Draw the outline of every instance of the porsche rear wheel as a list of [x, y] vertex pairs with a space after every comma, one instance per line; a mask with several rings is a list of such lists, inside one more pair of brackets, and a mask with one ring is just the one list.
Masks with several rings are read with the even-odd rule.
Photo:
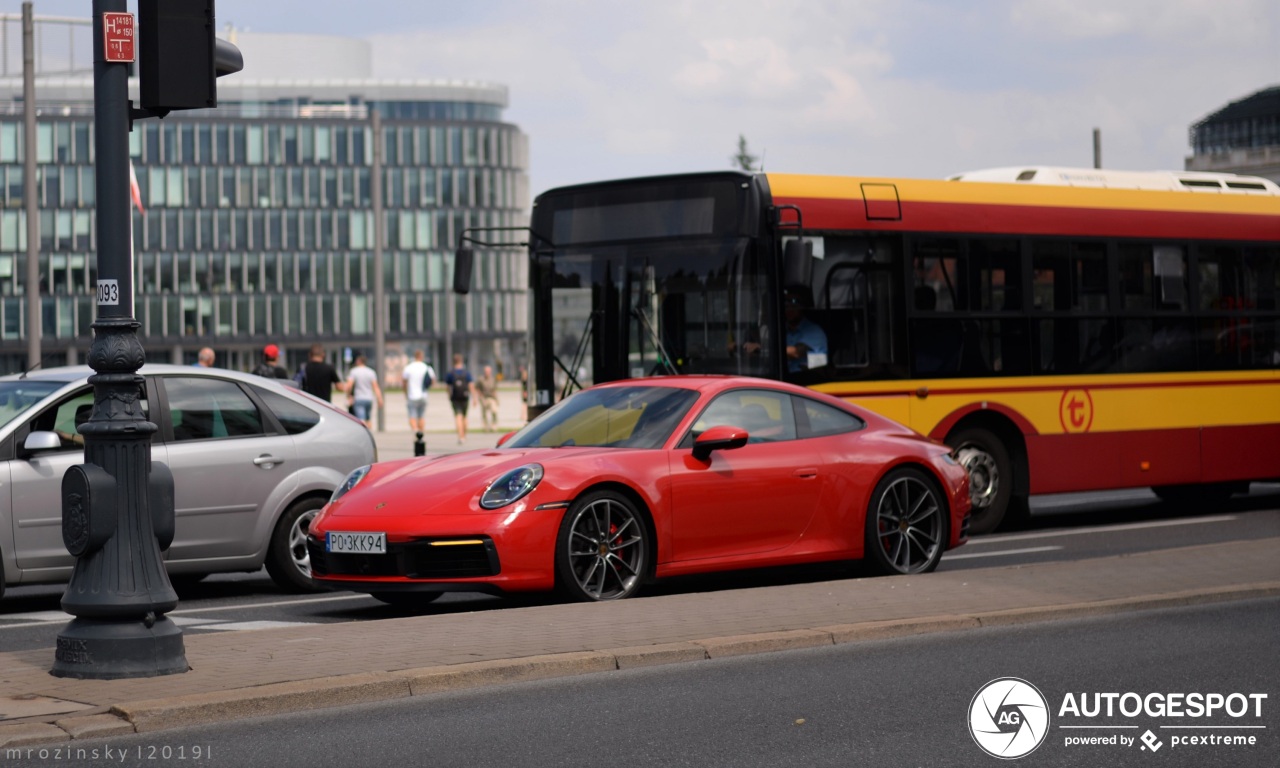
[[651, 556], [652, 543], [645, 520], [632, 502], [621, 494], [611, 491], [596, 491], [584, 495], [572, 504], [562, 522], [557, 540], [556, 559], [557, 585], [560, 591], [572, 599], [586, 602], [621, 599], [633, 595], [641, 584]]
[[929, 572], [935, 569], [945, 548], [948, 533], [946, 503], [934, 482], [919, 469], [905, 468], [891, 472], [877, 486], [872, 495], [866, 519], [866, 558], [875, 570], [887, 574], [912, 574]]

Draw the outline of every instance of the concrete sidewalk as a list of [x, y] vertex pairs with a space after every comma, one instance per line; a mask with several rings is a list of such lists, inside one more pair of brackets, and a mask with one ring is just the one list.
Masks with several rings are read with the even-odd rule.
[[[429, 392], [425, 418], [427, 430], [424, 436], [428, 455], [451, 453], [494, 446], [501, 435], [519, 428], [525, 424], [519, 388], [514, 384], [502, 383], [499, 388], [499, 404], [496, 428], [488, 432], [484, 431], [482, 413], [479, 403], [473, 397], [468, 414], [468, 428], [465, 440], [459, 443], [451, 404], [445, 391], [438, 385]], [[413, 457], [414, 434], [408, 428], [406, 399], [402, 390], [384, 393], [383, 430], [378, 429], [378, 415], [375, 408], [373, 432], [379, 449], [378, 457], [381, 461]], [[336, 392], [334, 403], [345, 406], [345, 396]]]
[[605, 604], [556, 604], [469, 613], [425, 615], [397, 619], [185, 636], [188, 673], [152, 678], [109, 681], [61, 679], [49, 675], [54, 649], [0, 654], [0, 747], [63, 742], [424, 694], [457, 688], [816, 646], [939, 631], [947, 631], [1280, 594], [1280, 539], [1270, 538], [1090, 560], [936, 573], [923, 576], [856, 579], [650, 597]]

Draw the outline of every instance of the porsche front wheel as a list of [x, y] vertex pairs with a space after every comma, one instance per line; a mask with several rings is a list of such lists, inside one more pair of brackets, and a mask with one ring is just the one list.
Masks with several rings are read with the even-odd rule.
[[597, 491], [584, 495], [571, 505], [560, 526], [555, 560], [558, 588], [571, 599], [590, 602], [625, 598], [634, 594], [641, 585], [651, 553], [652, 544], [645, 521], [633, 503], [624, 496], [612, 491]]
[[947, 530], [947, 509], [945, 501], [934, 482], [920, 470], [905, 468], [889, 473], [877, 486], [872, 495], [866, 519], [866, 557], [877, 571], [887, 574], [910, 574], [930, 572], [936, 568], [946, 544]]

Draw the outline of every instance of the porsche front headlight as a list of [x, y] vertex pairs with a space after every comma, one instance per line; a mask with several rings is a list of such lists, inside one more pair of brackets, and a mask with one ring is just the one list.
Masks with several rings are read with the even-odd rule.
[[512, 503], [531, 492], [543, 477], [543, 468], [538, 464], [528, 464], [508, 471], [489, 485], [481, 496], [480, 506], [485, 509], [496, 509]]
[[330, 503], [339, 499], [361, 482], [371, 469], [371, 465], [366, 465], [353, 470], [347, 477], [333, 492], [330, 499]]

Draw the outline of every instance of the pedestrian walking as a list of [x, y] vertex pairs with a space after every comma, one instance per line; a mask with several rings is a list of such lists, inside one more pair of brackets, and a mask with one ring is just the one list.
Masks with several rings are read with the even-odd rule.
[[472, 375], [464, 365], [464, 360], [462, 354], [453, 354], [453, 368], [445, 375], [445, 381], [454, 415], [458, 441], [459, 444], [464, 444], [467, 430], [467, 414], [475, 387]]
[[492, 431], [497, 428], [498, 405], [498, 384], [491, 365], [484, 365], [481, 377], [475, 381], [475, 389], [481, 405], [483, 428], [486, 433]]
[[215, 357], [215, 353], [212, 348], [206, 347], [199, 350], [195, 366], [210, 368], [214, 367]]
[[315, 343], [310, 350], [308, 361], [302, 365], [294, 378], [302, 390], [326, 402], [331, 402], [333, 390], [335, 386], [341, 391], [346, 391], [345, 385], [334, 367], [325, 360], [325, 352], [323, 346]]
[[425, 430], [425, 414], [429, 390], [436, 378], [436, 373], [432, 366], [425, 362], [425, 354], [421, 349], [414, 352], [414, 360], [403, 368], [403, 377], [407, 402], [409, 429], [415, 433], [415, 455], [422, 455], [416, 453], [418, 444], [422, 443]]
[[264, 347], [262, 354], [263, 360], [253, 371], [254, 374], [264, 377], [269, 378], [285, 379], [289, 378], [287, 370], [278, 364], [279, 352], [278, 346], [274, 344], [269, 344]]
[[383, 395], [377, 379], [376, 371], [366, 365], [366, 359], [364, 355], [357, 355], [353, 368], [349, 371], [346, 384], [346, 390], [354, 404], [354, 415], [365, 423], [366, 427], [372, 429], [371, 417], [375, 399], [379, 408], [383, 407]]

